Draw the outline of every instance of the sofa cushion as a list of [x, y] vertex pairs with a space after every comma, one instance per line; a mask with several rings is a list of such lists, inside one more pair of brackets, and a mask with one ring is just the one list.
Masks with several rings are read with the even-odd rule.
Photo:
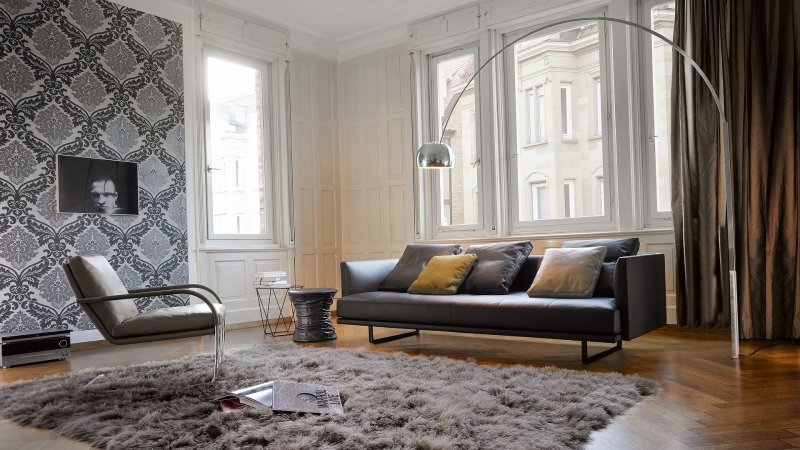
[[513, 282], [532, 249], [531, 241], [517, 241], [475, 245], [471, 245], [465, 253], [477, 255], [479, 260], [465, 281], [462, 289], [464, 293], [497, 295], [507, 294]]
[[451, 305], [455, 300], [465, 295], [426, 295], [382, 291], [364, 292], [342, 297], [336, 303], [336, 314], [338, 318], [424, 324], [449, 324]]
[[530, 298], [523, 292], [513, 292], [507, 295], [482, 295], [460, 294], [442, 296], [387, 292], [366, 292], [339, 298], [337, 305], [337, 316], [342, 319], [463, 327], [467, 332], [469, 328], [481, 328], [503, 330], [516, 330], [586, 335], [612, 336], [620, 333], [620, 317], [613, 298], [572, 299]]
[[623, 256], [632, 256], [637, 254], [639, 249], [639, 238], [623, 238], [621, 239], [606, 239], [584, 240], [569, 240], [562, 243], [562, 248], [573, 248], [594, 247], [601, 246], [606, 247], [607, 251], [605, 257], [605, 262], [613, 262]]
[[586, 248], [551, 248], [546, 250], [542, 263], [538, 270], [528, 293], [530, 297], [568, 298], [587, 298], [591, 297], [595, 289], [606, 251], [606, 247], [588, 247]]
[[457, 244], [413, 244], [406, 247], [402, 256], [394, 268], [378, 286], [378, 290], [405, 292], [418, 277], [430, 259], [435, 256], [452, 255], [458, 255], [461, 251], [461, 246]]
[[214, 313], [206, 303], [164, 308], [145, 312], [135, 317], [126, 320], [117, 327], [114, 333], [114, 337], [118, 338], [150, 335], [157, 334], [166, 334], [213, 328], [214, 324], [213, 314], [217, 314], [220, 318], [220, 322], [224, 324], [225, 316], [225, 307], [220, 304], [214, 304]]
[[594, 291], [592, 295], [594, 297], [615, 297], [614, 290], [614, 275], [617, 262], [603, 262]]
[[[76, 284], [83, 298], [102, 297], [129, 294], [127, 290], [117, 274], [105, 257], [97, 255], [77, 256], [70, 259], [68, 263]], [[91, 310], [97, 317], [108, 333], [113, 335], [117, 327], [124, 321], [138, 315], [138, 309], [132, 299], [117, 300], [85, 304], [85, 307]]]
[[408, 289], [408, 293], [421, 294], [430, 294], [451, 295], [456, 293], [459, 287], [467, 276], [477, 260], [477, 256], [473, 254], [459, 255], [435, 256], [431, 258], [427, 265], [422, 271], [419, 276]]
[[453, 306], [451, 324], [455, 326], [579, 334], [602, 335], [615, 335], [621, 332], [619, 314], [614, 299], [607, 298], [575, 299], [529, 298], [524, 292], [517, 292], [504, 296], [473, 296]]

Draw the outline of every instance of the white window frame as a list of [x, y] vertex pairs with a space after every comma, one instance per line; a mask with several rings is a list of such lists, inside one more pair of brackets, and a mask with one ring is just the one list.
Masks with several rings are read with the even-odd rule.
[[[488, 234], [487, 215], [493, 206], [488, 192], [492, 192], [490, 184], [491, 174], [486, 173], [492, 166], [484, 163], [492, 157], [486, 154], [482, 130], [485, 125], [481, 122], [488, 119], [481, 113], [486, 104], [486, 99], [482, 94], [481, 73], [474, 79], [474, 111], [476, 124], [475, 135], [476, 148], [474, 149], [477, 168], [478, 203], [476, 212], [477, 220], [475, 224], [452, 225], [443, 225], [443, 213], [440, 203], [442, 179], [440, 170], [421, 170], [422, 201], [424, 210], [423, 217], [434, 218], [424, 222], [425, 236], [435, 239], [482, 236]], [[424, 66], [421, 72], [426, 89], [421, 108], [423, 121], [427, 122], [426, 133], [428, 142], [438, 142], [440, 137], [437, 121], [439, 116], [437, 90], [437, 61], [472, 53], [474, 57], [476, 71], [480, 64], [480, 49], [477, 41], [472, 41], [463, 45], [423, 53]], [[469, 192], [464, 192], [465, 199], [473, 194]]]
[[[274, 183], [280, 178], [274, 175], [273, 167], [277, 167], [276, 122], [279, 105], [275, 94], [277, 86], [276, 61], [252, 57], [221, 46], [206, 43], [201, 44], [200, 59], [201, 96], [203, 117], [203, 125], [200, 131], [202, 145], [202, 168], [205, 197], [204, 205], [205, 211], [204, 229], [207, 241], [250, 241], [254, 243], [263, 243], [272, 244], [277, 241], [275, 231], [278, 215], [273, 207], [276, 203], [275, 193], [277, 189]], [[234, 234], [214, 233], [213, 204], [212, 168], [208, 161], [209, 137], [207, 131], [210, 126], [210, 114], [208, 97], [207, 62], [209, 56], [259, 69], [263, 75], [262, 86], [262, 147], [264, 203], [263, 207], [265, 212], [265, 232], [257, 234]]]
[[[657, 178], [655, 148], [656, 139], [664, 139], [669, 140], [671, 136], [657, 136], [654, 118], [653, 68], [652, 51], [652, 36], [642, 33], [643, 37], [640, 42], [640, 68], [639, 75], [642, 100], [642, 115], [645, 119], [641, 123], [643, 132], [641, 136], [642, 159], [645, 169], [645, 176], [642, 181], [645, 187], [642, 201], [644, 212], [644, 228], [672, 228], [673, 224], [672, 211], [658, 211], [657, 192]], [[639, 3], [640, 11], [640, 24], [649, 28], [651, 24], [651, 11], [653, 7], [672, 2], [668, 0], [644, 0]]]
[[[504, 99], [504, 110], [506, 126], [505, 133], [505, 141], [508, 167], [505, 183], [507, 187], [509, 224], [508, 235], [522, 236], [580, 232], [599, 232], [612, 231], [617, 228], [616, 217], [612, 214], [610, 189], [605, 189], [604, 196], [603, 214], [599, 216], [524, 221], [520, 220], [518, 179], [516, 129], [516, 88], [514, 51], [513, 46], [504, 52], [503, 60], [505, 94]], [[612, 174], [617, 170], [611, 166], [614, 159], [614, 150], [607, 131], [611, 126], [611, 116], [608, 104], [609, 93], [611, 89], [611, 56], [608, 49], [609, 45], [604, 23], [599, 22], [599, 41], [600, 63], [598, 80], [600, 80], [601, 92], [602, 132], [595, 138], [602, 139], [603, 155], [603, 168], [605, 183], [613, 182]], [[522, 34], [547, 22], [536, 22], [503, 34], [500, 40], [504, 43], [510, 42]], [[573, 28], [577, 25], [573, 23], [549, 29], [533, 36], [554, 34], [560, 30]], [[587, 12], [573, 17], [602, 16], [606, 14], [606, 9]]]
[[573, 108], [572, 85], [568, 83], [562, 83], [560, 89], [560, 103], [562, 122], [562, 139], [567, 139], [569, 140], [574, 138], [573, 119]]

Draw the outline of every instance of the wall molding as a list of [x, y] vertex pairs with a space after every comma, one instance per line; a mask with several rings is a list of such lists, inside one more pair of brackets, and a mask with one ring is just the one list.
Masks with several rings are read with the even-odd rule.
[[340, 63], [357, 57], [376, 52], [405, 43], [409, 42], [408, 26], [404, 24], [381, 29], [364, 32], [344, 37], [337, 41], [337, 56]]

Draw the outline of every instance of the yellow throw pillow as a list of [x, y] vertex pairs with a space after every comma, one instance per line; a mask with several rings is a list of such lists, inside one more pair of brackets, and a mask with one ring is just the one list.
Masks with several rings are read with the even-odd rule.
[[473, 254], [463, 254], [465, 255], [435, 256], [430, 259], [427, 265], [408, 289], [407, 293], [418, 294], [427, 294], [450, 295], [455, 294], [477, 260], [477, 255]]

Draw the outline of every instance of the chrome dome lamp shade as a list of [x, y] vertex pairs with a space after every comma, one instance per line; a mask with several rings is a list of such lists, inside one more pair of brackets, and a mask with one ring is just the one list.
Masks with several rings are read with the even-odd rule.
[[426, 143], [417, 151], [417, 167], [427, 169], [449, 169], [455, 166], [455, 156], [449, 145], [442, 143]]

